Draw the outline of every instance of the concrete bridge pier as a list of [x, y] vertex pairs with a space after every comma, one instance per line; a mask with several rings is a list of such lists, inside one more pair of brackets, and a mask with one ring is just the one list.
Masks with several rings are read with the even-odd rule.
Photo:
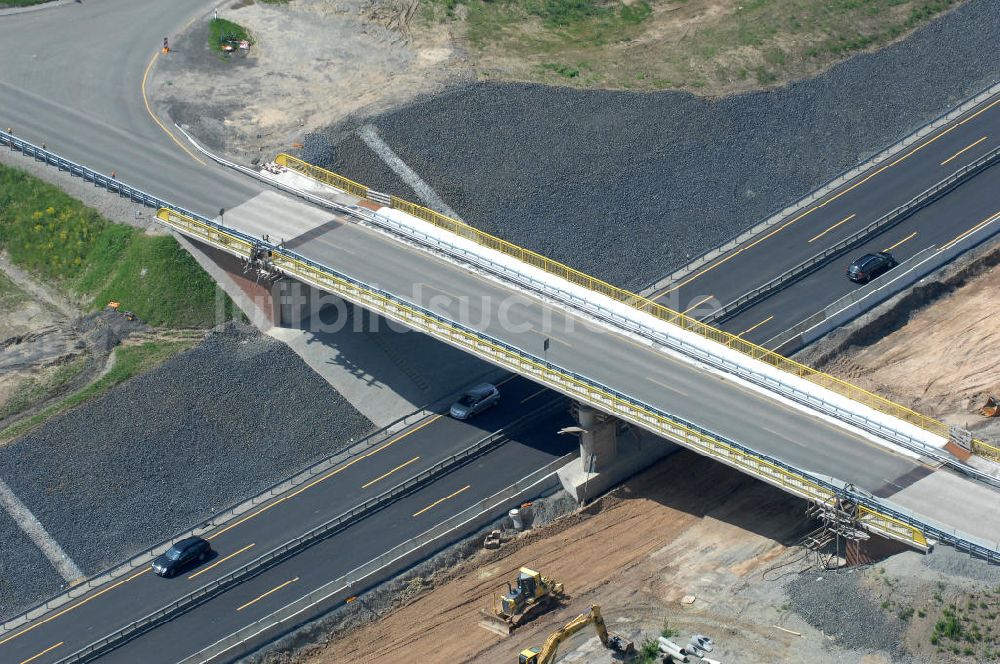
[[573, 404], [578, 426], [564, 428], [563, 433], [578, 435], [580, 440], [580, 455], [557, 472], [563, 488], [581, 504], [601, 494], [664, 457], [678, 450], [680, 446], [631, 425], [586, 405]]
[[280, 277], [274, 281], [271, 287], [272, 319], [276, 326], [283, 327], [298, 328], [306, 318], [310, 317], [313, 290], [310, 286], [294, 279], [286, 277]]

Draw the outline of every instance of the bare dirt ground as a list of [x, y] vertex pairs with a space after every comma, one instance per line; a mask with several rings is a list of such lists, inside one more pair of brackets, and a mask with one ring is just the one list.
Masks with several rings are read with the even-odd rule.
[[339, 121], [363, 109], [368, 113], [393, 106], [440, 88], [466, 74], [461, 53], [457, 51], [444, 30], [423, 32], [415, 39], [408, 28], [417, 3], [406, 0], [373, 3], [362, 0], [299, 0], [286, 4], [255, 3], [250, 0], [223, 6], [218, 15], [246, 27], [255, 41], [247, 56], [224, 57], [208, 50], [208, 15], [196, 22], [172, 43], [172, 53], [160, 60], [146, 88], [151, 100], [174, 121], [191, 127], [199, 137], [217, 150], [225, 147], [230, 154], [251, 159], [262, 154], [267, 158], [301, 140], [306, 134]]
[[7, 425], [13, 410], [19, 410], [12, 401], [34, 400], [44, 394], [28, 395], [30, 391], [38, 392], [42, 387], [56, 379], [60, 368], [77, 364], [87, 357], [86, 344], [72, 331], [71, 320], [80, 314], [74, 305], [36, 281], [11, 263], [5, 255], [0, 255], [0, 274], [9, 284], [6, 297], [0, 298], [0, 429]]
[[[718, 644], [712, 656], [727, 662], [785, 661], [804, 640], [774, 625], [800, 633], [812, 629], [786, 608], [781, 591], [782, 565], [801, 565], [802, 552], [790, 547], [813, 526], [804, 516], [802, 501], [689, 452], [680, 452], [590, 506], [503, 546], [498, 552], [483, 551], [454, 570], [443, 570], [426, 584], [433, 589], [417, 595], [408, 605], [383, 619], [346, 634], [334, 636], [326, 647], [316, 647], [293, 661], [321, 664], [392, 661], [398, 664], [436, 662], [515, 662], [521, 648], [540, 645], [552, 631], [595, 603], [600, 604], [610, 628], [634, 640], [657, 635], [666, 623], [680, 631], [679, 640], [700, 632], [712, 636]], [[569, 599], [557, 609], [539, 616], [504, 640], [477, 626], [480, 611], [523, 564], [563, 582]], [[560, 651], [592, 652], [590, 659], [572, 661], [607, 661], [608, 654], [599, 647], [591, 632], [582, 632]], [[685, 595], [694, 595], [694, 604], [681, 604]], [[821, 650], [826, 639], [817, 638], [810, 640]], [[819, 658], [796, 661], [827, 661]]]
[[[673, 455], [589, 507], [504, 545], [499, 551], [481, 551], [465, 562], [410, 584], [400, 608], [342, 633], [327, 634], [325, 642], [273, 660], [301, 664], [336, 664], [342, 662], [514, 662], [521, 648], [540, 645], [550, 633], [594, 603], [601, 605], [610, 627], [637, 642], [656, 637], [665, 623], [680, 633], [674, 640], [683, 643], [697, 632], [715, 639], [714, 659], [732, 664], [767, 662], [848, 662], [862, 664], [993, 661], [1000, 656], [1000, 570], [942, 546], [926, 556], [908, 550], [869, 565], [839, 570], [825, 569], [831, 550], [819, 554], [801, 546], [802, 537], [816, 525], [804, 517], [802, 501], [689, 452]], [[984, 419], [975, 414], [985, 394], [1000, 392], [1000, 374], [988, 351], [996, 337], [1000, 307], [993, 295], [1000, 285], [1000, 265], [968, 280], [949, 294], [913, 312], [905, 322], [869, 346], [849, 348], [822, 367], [945, 420], [982, 429]], [[478, 627], [478, 613], [523, 564], [565, 583], [568, 598], [561, 606], [535, 619], [504, 640]], [[582, 632], [560, 649], [565, 661], [592, 664], [611, 661], [590, 632]], [[686, 596], [696, 597], [690, 606], [680, 601]]]
[[[906, 550], [874, 564], [835, 570], [837, 548], [818, 553], [799, 545], [816, 524], [804, 517], [804, 503], [777, 489], [684, 450], [668, 458], [587, 507], [503, 545], [499, 551], [482, 550], [457, 565], [411, 581], [399, 599], [402, 606], [376, 620], [381, 599], [359, 598], [354, 618], [343, 624], [360, 626], [324, 635], [323, 643], [254, 660], [282, 664], [340, 664], [515, 663], [521, 649], [542, 644], [548, 635], [595, 603], [600, 605], [610, 630], [641, 644], [669, 628], [682, 646], [695, 634], [709, 635], [716, 643], [711, 658], [728, 664], [793, 663], [910, 664], [992, 661], [998, 654], [996, 638], [1000, 638], [1000, 571], [945, 547], [926, 555]], [[564, 583], [567, 597], [558, 607], [538, 615], [505, 640], [478, 626], [479, 612], [523, 564]], [[588, 629], [561, 645], [559, 662], [606, 664], [612, 659]]]
[[[155, 330], [138, 321], [128, 321], [116, 311], [105, 311], [86, 314], [76, 304], [11, 263], [5, 254], [0, 254], [0, 387], [0, 432], [85, 386], [111, 370], [114, 360], [113, 349], [121, 345], [133, 345], [151, 341], [166, 341], [201, 338], [202, 332]], [[6, 443], [5, 434], [0, 433], [0, 444]]]
[[818, 368], [889, 397], [920, 412], [992, 437], [1000, 437], [1000, 420], [981, 417], [977, 412], [989, 394], [1000, 396], [1000, 371], [992, 351], [1000, 336], [1000, 302], [996, 295], [1000, 287], [1000, 267], [994, 267], [938, 301], [913, 313], [902, 327], [870, 345], [848, 349]]

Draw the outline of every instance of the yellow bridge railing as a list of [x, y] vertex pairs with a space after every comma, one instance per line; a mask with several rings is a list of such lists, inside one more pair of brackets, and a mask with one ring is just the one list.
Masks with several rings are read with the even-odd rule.
[[[801, 377], [888, 415], [901, 419], [947, 439], [950, 433], [947, 425], [867, 390], [792, 360], [737, 336], [713, 327], [670, 309], [650, 299], [617, 287], [532, 251], [487, 233], [428, 208], [391, 196], [391, 206], [480, 245], [495, 250], [578, 285], [634, 307], [657, 318], [714, 341], [789, 373]], [[368, 198], [368, 188], [327, 170], [286, 154], [281, 154], [275, 159], [279, 164], [316, 180], [363, 198]], [[973, 452], [1000, 462], [1000, 449], [981, 440], [972, 440]]]
[[[367, 286], [344, 279], [301, 260], [276, 252], [271, 257], [271, 264], [285, 273], [328, 292], [338, 295], [370, 310], [463, 349], [505, 368], [530, 377], [574, 398], [677, 441], [702, 454], [732, 466], [813, 502], [831, 505], [837, 500], [834, 492], [797, 473], [620, 397], [601, 387], [582, 380], [562, 370], [543, 364], [510, 349], [379, 293]], [[250, 256], [251, 245], [244, 240], [175, 211], [164, 208], [158, 211], [156, 218], [188, 235], [192, 235], [243, 257]], [[928, 549], [928, 541], [920, 529], [873, 510], [868, 510], [864, 516], [865, 525], [875, 531], [923, 550]]]

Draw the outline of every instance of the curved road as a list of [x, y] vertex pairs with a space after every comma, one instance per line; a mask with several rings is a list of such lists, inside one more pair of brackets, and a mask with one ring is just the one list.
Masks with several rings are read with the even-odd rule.
[[[108, 173], [114, 169], [122, 180], [212, 218], [221, 206], [233, 211], [246, 201], [244, 221], [247, 232], [293, 230], [309, 218], [305, 207], [290, 201], [269, 212], [255, 198], [264, 188], [213, 166], [198, 164], [148, 117], [141, 92], [142, 73], [164, 37], [204, 12], [201, 2], [142, 3], [124, 0], [86, 0], [82, 3], [0, 18], [0, 62], [19, 64], [0, 70], [0, 123], [35, 143], [45, 142], [62, 155]], [[517, 315], [529, 329], [513, 335], [494, 322], [482, 324], [489, 334], [517, 343], [541, 345], [542, 334], [553, 337], [549, 360], [583, 371], [609, 385], [627, 381], [627, 392], [809, 470], [840, 477], [886, 495], [902, 493], [928, 474], [944, 477], [909, 458], [896, 455], [855, 434], [817, 420], [647, 347], [634, 348], [626, 338], [590, 329], [576, 317], [527, 299]], [[298, 251], [408, 297], [417, 274], [428, 288], [423, 304], [455, 317], [460, 300], [449, 293], [484, 295], [485, 310], [504, 300], [510, 293], [494, 283], [477, 280], [461, 269], [405, 248], [357, 226], [340, 222], [327, 218], [303, 229], [311, 238]], [[133, 581], [138, 596], [112, 591], [78, 609], [0, 639], [0, 660], [50, 662], [168, 599], [164, 583], [146, 588], [151, 578]], [[336, 577], [335, 560], [350, 565], [392, 544], [387, 538], [410, 537], [402, 504], [396, 511], [384, 511], [387, 522], [363, 522], [364, 537], [332, 538], [293, 560], [286, 581]], [[429, 488], [431, 503], [461, 481], [503, 486], [504, 473], [522, 476], [526, 466], [539, 467], [547, 462], [520, 451], [467, 467]], [[233, 626], [256, 617], [235, 610], [256, 591], [267, 592], [266, 583], [284, 581], [264, 575], [222, 597], [217, 614], [188, 613], [199, 627], [198, 642], [226, 635]], [[158, 630], [110, 656], [111, 660], [134, 652], [159, 652], [171, 661], [164, 644], [178, 645], [168, 630]], [[937, 514], [946, 516], [953, 510], [996, 498], [963, 494], [941, 498]], [[271, 602], [287, 602], [312, 588], [287, 584], [252, 607], [263, 609]], [[436, 431], [420, 448], [436, 455], [450, 434]], [[760, 266], [746, 273], [732, 272], [722, 282], [753, 284]], [[247, 542], [220, 540], [220, 552], [235, 553]], [[864, 216], [874, 218], [887, 196], [875, 196]], [[476, 497], [471, 489], [456, 496], [455, 509]], [[543, 319], [555, 320], [556, 331], [548, 333]], [[578, 333], [564, 332], [570, 318]], [[294, 528], [305, 531], [296, 512]], [[832, 230], [821, 240], [836, 241]], [[392, 469], [388, 457], [380, 472]], [[918, 503], [937, 491], [910, 500]], [[254, 227], [262, 219], [270, 225]]]

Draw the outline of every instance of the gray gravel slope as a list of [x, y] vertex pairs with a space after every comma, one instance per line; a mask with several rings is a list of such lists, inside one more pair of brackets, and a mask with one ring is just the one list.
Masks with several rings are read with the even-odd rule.
[[297, 471], [311, 461], [329, 455], [370, 430], [372, 425], [286, 346], [247, 327], [229, 326], [213, 333], [199, 346], [175, 357], [149, 373], [126, 382], [103, 397], [75, 409], [0, 450], [0, 471], [12, 488], [86, 574], [95, 573], [145, 549]]
[[0, 508], [0, 621], [9, 619], [46, 598], [57, 593], [65, 583], [42, 553], [17, 525], [4, 509]]
[[[623, 286], [639, 288], [766, 217], [887, 146], [1000, 78], [1000, 14], [996, 0], [972, 0], [904, 40], [881, 51], [852, 58], [818, 77], [772, 91], [711, 100], [674, 92], [655, 93], [595, 92], [530, 85], [485, 83], [461, 87], [371, 119], [387, 143], [469, 223]], [[339, 124], [307, 144], [306, 156], [382, 191], [410, 193], [357, 138], [342, 140], [351, 126]]]

